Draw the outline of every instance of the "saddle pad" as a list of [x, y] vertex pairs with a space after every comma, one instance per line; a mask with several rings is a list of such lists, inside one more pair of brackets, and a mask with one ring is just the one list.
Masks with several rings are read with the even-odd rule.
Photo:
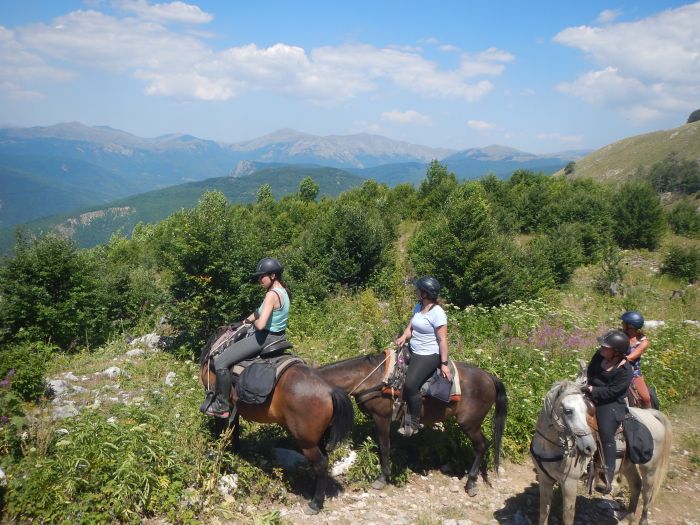
[[[448, 365], [453, 378], [450, 393], [450, 401], [457, 401], [461, 400], [461, 389], [459, 372], [453, 361], [450, 358]], [[391, 387], [387, 387], [382, 390], [382, 393], [398, 397], [401, 395], [401, 391]], [[426, 397], [431, 380], [433, 376], [432, 376], [421, 386], [421, 393]]]

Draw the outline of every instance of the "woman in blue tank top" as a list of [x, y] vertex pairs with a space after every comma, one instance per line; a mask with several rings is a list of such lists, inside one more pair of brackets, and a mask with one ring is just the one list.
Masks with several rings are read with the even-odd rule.
[[285, 338], [290, 302], [289, 293], [281, 277], [284, 267], [277, 259], [267, 257], [260, 260], [253, 275], [258, 278], [261, 285], [267, 290], [263, 301], [259, 308], [245, 320], [254, 327], [254, 333], [243, 339], [224, 348], [213, 360], [213, 365], [216, 375], [216, 392], [208, 392], [201, 409], [206, 414], [216, 417], [229, 418], [231, 410], [229, 399], [232, 383], [230, 369], [237, 363], [246, 359], [259, 355], [263, 348]]

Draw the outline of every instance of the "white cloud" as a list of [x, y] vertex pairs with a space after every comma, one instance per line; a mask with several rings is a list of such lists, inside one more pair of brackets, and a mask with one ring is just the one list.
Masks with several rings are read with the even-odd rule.
[[484, 132], [496, 128], [496, 124], [490, 122], [479, 120], [468, 120], [467, 125], [472, 129], [480, 132]]
[[412, 124], [428, 126], [432, 125], [433, 123], [432, 119], [428, 116], [420, 113], [414, 110], [401, 111], [397, 110], [382, 112], [382, 120], [400, 124]]
[[612, 24], [605, 27], [584, 26], [567, 28], [554, 37], [553, 41], [582, 50], [598, 67], [573, 80], [559, 84], [556, 89], [580, 98], [592, 104], [615, 109], [630, 119], [638, 121], [648, 120], [668, 112], [686, 110], [697, 105], [697, 90], [700, 83], [700, 2], [675, 9], [667, 10], [638, 21]]
[[179, 1], [169, 3], [149, 4], [147, 0], [118, 0], [114, 2], [115, 6], [125, 11], [134, 13], [139, 17], [143, 19], [166, 22], [176, 22], [198, 24], [207, 23], [213, 20], [214, 17], [210, 14], [203, 11], [197, 6]]
[[515, 57], [511, 54], [505, 51], [494, 48], [490, 48], [480, 53], [462, 53], [461, 58], [460, 71], [465, 77], [486, 76], [484, 75], [493, 76], [500, 75], [505, 68], [504, 64], [513, 61]]
[[441, 51], [446, 52], [458, 52], [459, 48], [456, 46], [449, 44], [443, 44], [445, 45], [440, 45], [438, 49]]
[[13, 100], [41, 100], [45, 98], [45, 96], [39, 92], [28, 90], [24, 90], [17, 85], [11, 82], [2, 82], [0, 85], [0, 97]]
[[[172, 21], [204, 23], [212, 18], [195, 6], [179, 2], [149, 5], [145, 0], [123, 0], [116, 5], [137, 16], [116, 17], [96, 10], [77, 10], [55, 19], [50, 23], [30, 24], [11, 31], [0, 27], [0, 81], [16, 81], [15, 71], [23, 71], [28, 75], [56, 77], [76, 74], [80, 70], [100, 69], [115, 74], [127, 74], [144, 81], [146, 94], [206, 100], [226, 100], [247, 92], [262, 91], [300, 98], [319, 103], [334, 103], [377, 91], [387, 82], [404, 91], [427, 97], [454, 98], [474, 102], [490, 92], [495, 86], [483, 77], [499, 75], [513, 56], [494, 47], [481, 52], [463, 54], [459, 68], [447, 69], [424, 57], [419, 49], [388, 47], [381, 48], [361, 43], [321, 47], [309, 50], [282, 42], [265, 48], [251, 44], [219, 50], [211, 48], [202, 36], [175, 31], [162, 23]], [[61, 69], [51, 65], [61, 63]]]
[[618, 18], [622, 14], [620, 10], [610, 9], [605, 10], [601, 11], [596, 20], [597, 23], [603, 24], [607, 24], [612, 22]]
[[538, 139], [549, 142], [554, 142], [563, 144], [571, 146], [578, 146], [583, 144], [583, 137], [580, 135], [565, 135], [558, 133], [540, 133], [536, 135]]

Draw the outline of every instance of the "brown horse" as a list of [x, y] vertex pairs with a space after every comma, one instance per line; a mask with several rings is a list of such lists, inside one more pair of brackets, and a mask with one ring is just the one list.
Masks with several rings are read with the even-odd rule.
[[[499, 379], [479, 368], [460, 362], [456, 362], [460, 377], [461, 399], [447, 404], [429, 397], [425, 398], [422, 404], [421, 424], [433, 424], [454, 416], [462, 429], [469, 437], [474, 447], [475, 457], [472, 465], [468, 472], [468, 479], [465, 489], [471, 497], [477, 494], [476, 481], [480, 469], [485, 482], [489, 482], [484, 457], [490, 443], [482, 433], [481, 426], [491, 407], [495, 404], [494, 421], [494, 460], [496, 473], [498, 469], [501, 444], [507, 412], [507, 398], [504, 385]], [[384, 487], [390, 474], [390, 427], [394, 403], [391, 395], [381, 394], [385, 358], [383, 354], [358, 357], [320, 367], [318, 371], [325, 381], [340, 388], [354, 396], [361, 410], [373, 419], [378, 428], [378, 438], [382, 473], [372, 486], [379, 489]]]
[[[352, 402], [345, 392], [326, 383], [316, 370], [302, 363], [297, 363], [286, 369], [280, 377], [272, 393], [265, 403], [257, 405], [246, 404], [240, 401], [237, 405], [239, 414], [248, 420], [263, 423], [276, 423], [288, 430], [311, 465], [316, 476], [316, 485], [314, 495], [308, 506], [307, 513], [317, 513], [323, 505], [328, 474], [328, 462], [327, 453], [348, 436], [352, 428], [354, 418]], [[215, 384], [215, 373], [209, 369], [209, 359], [212, 346], [227, 329], [237, 329], [241, 325], [232, 325], [219, 328], [210, 338], [204, 348], [200, 357], [200, 375], [203, 385], [213, 388]], [[236, 401], [236, 389], [232, 389], [230, 400], [233, 405]], [[241, 337], [245, 334], [240, 330]]]

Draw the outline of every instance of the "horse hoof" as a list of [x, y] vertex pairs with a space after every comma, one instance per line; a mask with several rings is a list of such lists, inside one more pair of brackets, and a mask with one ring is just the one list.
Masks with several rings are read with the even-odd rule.
[[308, 505], [305, 506], [303, 510], [306, 515], [315, 515], [319, 513], [320, 512], [320, 508], [314, 503], [309, 501]]
[[467, 485], [466, 490], [467, 494], [471, 497], [478, 495], [478, 488], [474, 485]]
[[386, 483], [384, 480], [378, 479], [371, 484], [371, 488], [377, 490], [381, 490], [385, 488], [386, 487]]

